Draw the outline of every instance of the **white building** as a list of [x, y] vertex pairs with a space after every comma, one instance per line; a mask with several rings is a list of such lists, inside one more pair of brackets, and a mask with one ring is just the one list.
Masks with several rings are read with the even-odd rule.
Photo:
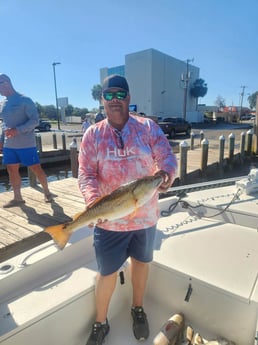
[[[101, 68], [100, 73], [101, 84], [106, 76], [113, 74], [119, 74], [125, 76], [129, 83], [131, 98], [131, 105], [135, 105], [138, 112], [144, 112], [145, 114], [163, 117], [175, 116], [184, 117], [185, 96], [186, 84], [186, 77], [188, 82], [186, 108], [186, 118], [192, 122], [198, 122], [196, 108], [196, 99], [190, 96], [190, 87], [193, 82], [199, 78], [199, 69], [188, 62], [182, 61], [153, 49], [149, 49], [125, 55], [125, 65], [109, 68]], [[189, 73], [186, 75], [187, 69]]]

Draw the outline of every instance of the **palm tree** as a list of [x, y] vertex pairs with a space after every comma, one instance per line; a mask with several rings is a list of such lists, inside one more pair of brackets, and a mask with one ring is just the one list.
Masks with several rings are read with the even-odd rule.
[[101, 98], [102, 92], [102, 88], [100, 84], [96, 84], [98, 85], [94, 85], [91, 91], [92, 92], [92, 96], [94, 100], [99, 102], [99, 105], [101, 105]]
[[198, 98], [200, 97], [204, 97], [207, 93], [208, 89], [207, 84], [203, 79], [199, 78], [200, 79], [196, 79], [194, 83], [192, 85], [190, 89], [190, 93], [192, 97], [196, 98], [196, 111], [198, 108]]
[[256, 102], [258, 95], [258, 91], [254, 92], [253, 94], [249, 95], [248, 99], [249, 105], [251, 109], [255, 109], [256, 107]]

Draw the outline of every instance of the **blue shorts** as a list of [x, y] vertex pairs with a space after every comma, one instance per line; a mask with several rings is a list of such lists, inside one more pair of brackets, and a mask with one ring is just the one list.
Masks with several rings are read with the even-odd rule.
[[3, 164], [7, 165], [10, 164], [17, 164], [19, 163], [24, 165], [25, 166], [30, 166], [41, 163], [40, 162], [38, 153], [36, 147], [26, 148], [17, 149], [9, 148], [5, 148], [4, 146], [3, 151]]
[[152, 261], [155, 235], [156, 231], [156, 225], [150, 228], [133, 231], [127, 231], [125, 232], [105, 230], [95, 226], [94, 233], [94, 244], [97, 263], [99, 272], [103, 275], [108, 275], [114, 273], [121, 267], [128, 257], [132, 257], [141, 262], [148, 262]]

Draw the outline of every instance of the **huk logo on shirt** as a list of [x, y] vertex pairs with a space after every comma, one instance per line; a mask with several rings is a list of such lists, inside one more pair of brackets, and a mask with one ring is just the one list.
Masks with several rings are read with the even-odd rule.
[[107, 156], [108, 158], [115, 157], [119, 158], [120, 157], [127, 157], [136, 155], [136, 151], [135, 153], [134, 148], [130, 148], [126, 147], [123, 149], [117, 148], [115, 147], [111, 149], [109, 148], [107, 148]]

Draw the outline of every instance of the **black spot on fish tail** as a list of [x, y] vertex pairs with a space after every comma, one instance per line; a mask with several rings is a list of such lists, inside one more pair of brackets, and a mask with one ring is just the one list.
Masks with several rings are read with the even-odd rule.
[[67, 222], [63, 224], [63, 229], [66, 229], [70, 223], [68, 222]]

